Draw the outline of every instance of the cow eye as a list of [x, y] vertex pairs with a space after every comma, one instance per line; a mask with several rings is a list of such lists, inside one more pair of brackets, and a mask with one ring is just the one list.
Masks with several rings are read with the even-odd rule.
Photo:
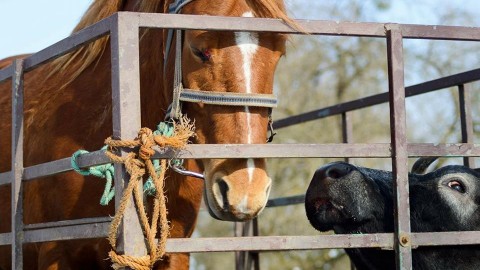
[[465, 193], [466, 191], [464, 186], [460, 181], [456, 180], [451, 180], [453, 181], [448, 182], [448, 184], [447, 184], [450, 188], [455, 190], [461, 193]]

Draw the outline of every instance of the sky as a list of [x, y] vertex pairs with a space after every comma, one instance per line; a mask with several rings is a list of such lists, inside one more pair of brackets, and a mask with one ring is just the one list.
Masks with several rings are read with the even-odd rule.
[[68, 36], [92, 1], [90, 0], [0, 0], [0, 59], [17, 54], [30, 53], [38, 51]]
[[[93, 0], [0, 0], [0, 59], [17, 54], [30, 53], [38, 51], [68, 36], [90, 4]], [[480, 1], [476, 0], [464, 0], [460, 1], [440, 0], [396, 0], [391, 2], [393, 6], [388, 12], [381, 14], [380, 18], [385, 22], [413, 23], [426, 24], [439, 24], [434, 15], [436, 9], [431, 9], [429, 3], [435, 3], [434, 5], [445, 7], [449, 5], [455, 8], [461, 1], [461, 6], [470, 10], [480, 10]], [[307, 3], [314, 0], [286, 0], [288, 6], [301, 2]], [[333, 18], [316, 18], [314, 12], [313, 15], [306, 15], [308, 19], [335, 19]], [[299, 17], [295, 12], [292, 12], [294, 16]]]

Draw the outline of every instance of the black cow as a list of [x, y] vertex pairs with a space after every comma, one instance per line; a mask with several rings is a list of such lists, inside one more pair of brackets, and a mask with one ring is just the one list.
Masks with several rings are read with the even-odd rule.
[[[333, 230], [338, 234], [348, 234], [393, 232], [394, 228], [393, 222], [392, 173], [390, 172], [359, 167], [343, 162], [335, 162], [322, 167], [316, 171], [306, 193], [305, 206], [308, 219], [313, 227], [321, 231]], [[411, 227], [413, 232], [466, 231], [480, 231], [480, 169], [475, 170], [462, 166], [446, 166], [427, 174], [409, 173], [409, 180], [411, 216]], [[440, 246], [420, 247], [413, 250], [413, 266], [415, 270], [420, 269], [480, 269], [480, 245], [468, 246]], [[395, 269], [394, 252], [390, 250], [383, 250], [371, 248], [345, 250], [358, 270], [369, 269]], [[422, 164], [413, 166], [417, 172], [423, 171], [434, 160], [432, 159]]]

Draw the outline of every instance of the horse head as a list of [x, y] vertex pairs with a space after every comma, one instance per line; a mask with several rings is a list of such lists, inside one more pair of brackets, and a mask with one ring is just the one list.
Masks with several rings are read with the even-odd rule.
[[[185, 89], [227, 93], [272, 94], [274, 72], [278, 61], [285, 52], [286, 36], [275, 33], [262, 33], [192, 30], [184, 32], [181, 47], [182, 82]], [[213, 217], [224, 220], [248, 220], [258, 215], [266, 205], [272, 181], [266, 172], [266, 159], [254, 158], [245, 159], [206, 159], [198, 161], [199, 168], [204, 170], [205, 182], [205, 200]], [[195, 143], [204, 144], [262, 144], [266, 142], [269, 119], [271, 108], [259, 106], [230, 106], [206, 104], [201, 102], [191, 103], [184, 102], [181, 111], [189, 118], [195, 121], [196, 132]], [[282, 2], [276, 0], [238, 1], [210, 0], [193, 0], [182, 6], [181, 14], [193, 14], [244, 17], [265, 17], [286, 18]], [[172, 78], [174, 70], [175, 46], [173, 41], [168, 52], [166, 74], [166, 78]], [[166, 80], [166, 89], [173, 89], [173, 80]]]

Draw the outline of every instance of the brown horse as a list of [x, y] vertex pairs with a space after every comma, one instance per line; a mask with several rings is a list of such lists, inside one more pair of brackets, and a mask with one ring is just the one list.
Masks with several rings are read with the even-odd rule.
[[[98, 150], [112, 131], [111, 82], [109, 40], [104, 38], [25, 74], [25, 143], [24, 165], [29, 166], [70, 156], [77, 149]], [[285, 35], [270, 33], [249, 33], [185, 31], [182, 47], [183, 83], [186, 88], [227, 92], [272, 93], [274, 71], [278, 60], [285, 52]], [[271, 183], [266, 171], [264, 159], [218, 159], [186, 162], [189, 170], [205, 172], [206, 204], [217, 218], [228, 220], [247, 220], [256, 216], [265, 207]], [[113, 205], [104, 208], [94, 201], [100, 198], [103, 188], [102, 181], [70, 172], [43, 179], [29, 181], [24, 183], [24, 224], [113, 215]], [[261, 107], [207, 105], [198, 103], [183, 104], [183, 113], [195, 121], [196, 131], [195, 143], [237, 143], [260, 144], [266, 141], [269, 109]], [[174, 49], [165, 55], [167, 30], [142, 30], [140, 43], [141, 83], [141, 125], [152, 128], [164, 118], [165, 112], [172, 99], [172, 87]], [[108, 269], [107, 252], [109, 248], [104, 239], [44, 243], [25, 246], [25, 266], [29, 269]], [[170, 237], [190, 237], [194, 228], [204, 185], [201, 180], [190, 178], [171, 173], [166, 184], [168, 218], [171, 223]], [[189, 14], [279, 18], [294, 25], [286, 15], [282, 0], [194, 0], [183, 6], [182, 14]], [[154, 0], [95, 0], [74, 31], [79, 30], [119, 11], [132, 11], [166, 13], [172, 1]], [[11, 127], [11, 86], [8, 80], [0, 85], [0, 172], [10, 171]], [[10, 185], [0, 186], [0, 233], [10, 232]], [[188, 254], [170, 254], [157, 265], [158, 269], [188, 269]], [[7, 247], [0, 247], [0, 269], [10, 269], [10, 257]], [[164, 57], [168, 60], [164, 69]]]

